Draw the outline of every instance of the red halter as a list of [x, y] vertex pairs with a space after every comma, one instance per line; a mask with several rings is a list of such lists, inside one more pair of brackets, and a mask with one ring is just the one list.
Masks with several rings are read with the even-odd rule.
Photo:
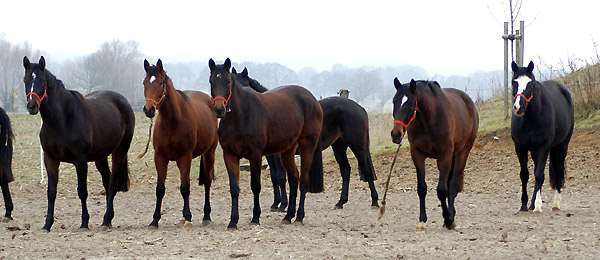
[[28, 98], [32, 95], [35, 95], [33, 96], [37, 97], [36, 103], [37, 103], [39, 107], [41, 104], [41, 103], [46, 96], [47, 92], [47, 88], [48, 84], [47, 81], [43, 81], [45, 82], [45, 88], [44, 93], [40, 99], [40, 96], [38, 94], [32, 91], [26, 94], [27, 99]]
[[526, 102], [525, 108], [523, 109], [526, 109], [533, 96], [533, 91], [532, 91], [530, 96], [528, 99], [525, 95], [521, 94], [516, 94], [513, 99], [513, 103], [515, 101], [518, 96], [522, 97]]
[[409, 126], [414, 120], [416, 117], [418, 109], [418, 100], [416, 101], [415, 102], [415, 108], [414, 113], [412, 117], [409, 121], [408, 123], [404, 123], [403, 121], [399, 120], [394, 120], [394, 124], [399, 124], [401, 125], [407, 130]]
[[232, 93], [232, 84], [230, 81], [229, 88], [229, 94], [227, 98], [225, 98], [221, 96], [217, 96], [213, 98], [213, 104], [216, 100], [220, 100], [219, 99], [224, 101], [225, 103], [225, 105], [226, 107], [231, 97]]
[[166, 94], [166, 86], [165, 82], [161, 83], [161, 84], [163, 87], [163, 92], [161, 97], [158, 102], [151, 98], [146, 98], [146, 101], [150, 101], [153, 102], [156, 108], [156, 110], [159, 110], [159, 107], [161, 103], [162, 103], [165, 98]]

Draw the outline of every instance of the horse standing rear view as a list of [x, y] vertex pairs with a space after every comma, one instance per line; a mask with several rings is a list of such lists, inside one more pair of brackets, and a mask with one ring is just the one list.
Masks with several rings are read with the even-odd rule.
[[418, 229], [424, 229], [427, 219], [425, 201], [427, 190], [425, 179], [425, 158], [436, 158], [439, 171], [439, 180], [437, 188], [437, 196], [441, 203], [445, 227], [452, 230], [455, 226], [455, 216], [456, 212], [454, 204], [457, 194], [462, 191], [464, 183], [464, 171], [467, 159], [476, 137], [478, 128], [478, 114], [474, 104], [467, 94], [459, 90], [450, 88], [442, 89], [436, 81], [412, 81], [408, 84], [401, 84], [396, 77], [394, 81], [396, 93], [393, 99], [394, 108], [393, 109], [394, 125], [391, 135], [394, 143], [400, 144], [405, 134], [408, 133], [412, 161], [416, 167], [418, 184], [418, 193], [420, 204], [420, 212]]
[[14, 177], [12, 171], [12, 165], [13, 143], [14, 136], [13, 133], [9, 116], [5, 113], [4, 109], [0, 108], [0, 185], [3, 194], [5, 210], [5, 214], [2, 220], [3, 222], [7, 222], [13, 219], [11, 214], [13, 209], [13, 204], [9, 187], [10, 182], [14, 181]]
[[513, 61], [511, 65], [513, 73], [512, 82], [514, 100], [511, 124], [511, 135], [514, 142], [516, 153], [521, 167], [520, 176], [522, 184], [521, 211], [527, 211], [528, 196], [527, 191], [527, 184], [529, 177], [527, 165], [529, 151], [534, 162], [535, 185], [531, 203], [529, 209], [535, 212], [542, 212], [541, 190], [544, 180], [544, 170], [549, 155], [550, 159], [549, 168], [550, 186], [556, 190], [552, 210], [559, 210], [561, 199], [560, 193], [565, 181], [565, 160], [574, 126], [574, 110], [571, 96], [567, 88], [561, 83], [554, 81], [537, 82], [533, 74], [534, 65], [531, 61], [527, 67], [520, 67]]

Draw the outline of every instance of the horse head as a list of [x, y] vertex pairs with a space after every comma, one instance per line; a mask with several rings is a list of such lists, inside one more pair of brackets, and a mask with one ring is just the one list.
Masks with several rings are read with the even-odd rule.
[[232, 95], [233, 80], [232, 75], [230, 72], [231, 66], [231, 62], [229, 58], [227, 58], [224, 63], [225, 64], [217, 65], [215, 63], [211, 58], [209, 61], [210, 74], [209, 81], [211, 88], [211, 95], [213, 99], [214, 107], [214, 111], [218, 119], [224, 117], [226, 112], [228, 112], [229, 102]]
[[146, 99], [143, 110], [147, 117], [151, 118], [154, 117], [155, 113], [161, 106], [166, 94], [166, 89], [168, 78], [165, 71], [164, 71], [162, 62], [159, 58], [156, 65], [150, 65], [148, 61], [144, 59], [144, 68], [146, 72], [146, 75], [143, 82], [145, 99]]
[[416, 114], [418, 109], [417, 102], [417, 92], [416, 94], [417, 83], [413, 80], [408, 84], [401, 84], [396, 76], [394, 80], [394, 85], [396, 89], [396, 93], [393, 99], [393, 109], [394, 125], [391, 134], [393, 143], [400, 144], [409, 126], [416, 117]]
[[513, 106], [514, 114], [519, 117], [524, 115], [527, 107], [529, 103], [533, 97], [533, 90], [537, 82], [533, 74], [534, 65], [531, 60], [527, 67], [520, 67], [513, 61], [511, 65], [513, 73], [512, 81], [513, 101], [514, 101]]
[[41, 56], [38, 63], [31, 63], [26, 55], [23, 59], [23, 65], [25, 69], [24, 84], [25, 82], [25, 91], [27, 99], [27, 106], [28, 112], [32, 115], [38, 114], [42, 101], [47, 97], [48, 87], [48, 82], [49, 76], [47, 71], [45, 68], [45, 60], [43, 56]]

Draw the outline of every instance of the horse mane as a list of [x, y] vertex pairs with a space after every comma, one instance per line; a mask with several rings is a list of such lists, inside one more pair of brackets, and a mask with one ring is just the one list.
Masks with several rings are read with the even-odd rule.
[[415, 82], [420, 83], [426, 85], [417, 89], [419, 89], [422, 91], [429, 92], [435, 96], [438, 96], [443, 95], [443, 91], [442, 91], [441, 87], [437, 81], [420, 80]]
[[252, 78], [248, 77], [250, 83], [250, 87], [256, 91], [260, 93], [262, 93], [268, 91], [268, 89], [261, 84], [261, 83], [256, 80]]
[[166, 80], [170, 86], [174, 88], [187, 102], [189, 99], [189, 97], [181, 90], [175, 88], [173, 83], [171, 79], [166, 73], [166, 70], [165, 72]]

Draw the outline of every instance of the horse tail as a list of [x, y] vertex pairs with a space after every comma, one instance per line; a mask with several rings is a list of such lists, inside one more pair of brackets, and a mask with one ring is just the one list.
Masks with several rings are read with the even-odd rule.
[[377, 180], [377, 178], [373, 164], [371, 155], [369, 147], [370, 147], [370, 143], [368, 129], [367, 131], [367, 140], [365, 150], [366, 168], [364, 168], [368, 171], [359, 171], [360, 175], [361, 173], [360, 179], [363, 181], [367, 182]]
[[125, 125], [125, 131], [122, 142], [113, 155], [113, 173], [116, 177], [116, 181], [117, 191], [121, 191], [125, 192], [129, 190], [130, 183], [127, 154], [133, 138], [135, 126], [135, 115], [130, 105], [125, 98], [121, 96], [115, 100], [117, 106], [120, 112]]
[[209, 173], [207, 173], [204, 169], [204, 156], [201, 156], [200, 161], [200, 166], [199, 181], [199, 185], [204, 185], [208, 183], [209, 184], [211, 183], [211, 179], [214, 179], [214, 170], [213, 170]]
[[14, 179], [12, 171], [12, 163], [13, 145], [13, 141], [14, 137], [11, 125], [10, 119], [4, 110], [5, 109], [0, 108], [0, 183], [5, 183], [12, 182]]
[[309, 193], [319, 193], [324, 191], [324, 179], [322, 153], [321, 144], [320, 140], [317, 145], [313, 154], [312, 164], [311, 165], [309, 179]]

